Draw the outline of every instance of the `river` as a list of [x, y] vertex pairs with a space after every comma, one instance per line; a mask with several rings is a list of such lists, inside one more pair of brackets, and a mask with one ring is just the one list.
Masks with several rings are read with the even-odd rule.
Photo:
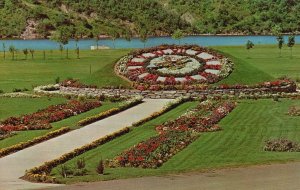
[[[277, 42], [275, 36], [188, 36], [181, 39], [180, 42], [182, 44], [195, 44], [203, 46], [225, 46], [246, 45], [247, 40], [251, 40], [255, 44], [276, 44]], [[21, 50], [27, 48], [29, 49], [42, 50], [58, 49], [58, 43], [50, 40], [0, 40], [0, 51], [3, 51], [2, 43], [6, 44], [5, 45], [7, 50], [9, 46], [14, 45], [17, 49]], [[126, 41], [125, 39], [116, 39], [114, 44], [111, 39], [103, 39], [99, 41], [99, 45], [107, 46], [113, 48], [115, 43], [115, 48], [143, 48], [145, 44], [138, 39], [135, 38], [130, 41]], [[170, 37], [150, 37], [146, 43], [146, 47], [156, 46], [162, 44], [178, 44], [179, 40], [175, 40]], [[89, 48], [96, 45], [95, 39], [83, 39], [78, 42], [78, 46], [82, 49], [91, 49]], [[70, 49], [75, 49], [76, 42], [71, 39], [68, 45], [64, 46]], [[300, 41], [300, 34], [296, 38], [296, 43]], [[286, 43], [288, 36], [284, 36]]]

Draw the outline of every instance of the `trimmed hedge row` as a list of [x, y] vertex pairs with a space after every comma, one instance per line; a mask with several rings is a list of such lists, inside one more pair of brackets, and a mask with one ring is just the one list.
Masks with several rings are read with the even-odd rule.
[[25, 172], [25, 175], [21, 178], [32, 182], [37, 182], [54, 183], [56, 182], [55, 178], [52, 177], [48, 175], [54, 167], [55, 167], [66, 162], [71, 159], [88, 151], [106, 143], [112, 140], [129, 132], [130, 128], [127, 127], [110, 135], [108, 135], [92, 142], [92, 143], [85, 145], [70, 152], [65, 154], [58, 158], [48, 162], [46, 162], [42, 165], [38, 167], [33, 168]]
[[118, 113], [135, 106], [136, 105], [142, 103], [142, 99], [144, 98], [137, 97], [129, 100], [125, 102], [126, 103], [117, 108], [113, 108], [104, 112], [102, 112], [99, 114], [89, 117], [88, 117], [84, 119], [79, 121], [78, 124], [80, 126], [84, 126], [95, 122], [100, 120]]
[[71, 129], [68, 127], [64, 127], [57, 130], [50, 132], [45, 135], [38, 137], [35, 138], [31, 140], [14, 145], [6, 148], [1, 149], [0, 152], [0, 158], [6, 156], [10, 154], [18, 151], [29, 147], [42, 142], [58, 136], [66, 133], [70, 131]]

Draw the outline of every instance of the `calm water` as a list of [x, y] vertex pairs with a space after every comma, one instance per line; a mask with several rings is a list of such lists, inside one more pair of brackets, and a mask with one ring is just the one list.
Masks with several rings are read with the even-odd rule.
[[[245, 45], [247, 40], [251, 40], [255, 44], [277, 44], [276, 37], [272, 36], [189, 36], [181, 39], [181, 44], [197, 44], [203, 46], [222, 46], [229, 45], [227, 46], [236, 45]], [[19, 50], [27, 48], [32, 49], [41, 50], [58, 49], [58, 43], [48, 40], [0, 40], [0, 51], [2, 51], [2, 43], [5, 43], [7, 50], [10, 45], [14, 45]], [[117, 39], [115, 42], [115, 48], [141, 48], [145, 45], [138, 39], [132, 39], [131, 41], [127, 41], [124, 39]], [[170, 37], [155, 37], [153, 38], [149, 38], [146, 43], [146, 47], [156, 46], [162, 44], [174, 44], [179, 42], [174, 40]], [[80, 40], [78, 44], [81, 49], [90, 49], [90, 46], [95, 46], [96, 44], [95, 40], [91, 39], [92, 40]], [[99, 45], [104, 45], [113, 48], [113, 41], [108, 39], [104, 39], [99, 41]], [[67, 46], [70, 50], [75, 48], [75, 41], [71, 40]], [[300, 41], [300, 34], [296, 38], [296, 43]], [[287, 36], [285, 36], [285, 43], [287, 40]]]

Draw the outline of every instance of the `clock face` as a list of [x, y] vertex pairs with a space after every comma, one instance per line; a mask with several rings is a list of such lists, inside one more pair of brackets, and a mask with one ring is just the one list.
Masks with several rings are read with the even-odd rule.
[[146, 67], [149, 72], [157, 73], [161, 75], [170, 76], [174, 76], [179, 77], [177, 76], [182, 76], [182, 77], [189, 74], [194, 71], [198, 71], [203, 67], [204, 63], [189, 56], [175, 55], [162, 55], [164, 56], [157, 57], [150, 60], [150, 64]]
[[225, 57], [217, 53], [202, 47], [191, 45], [180, 46], [172, 45], [166, 45], [145, 49], [135, 51], [119, 60], [116, 65], [116, 72], [136, 84], [163, 85], [175, 85], [186, 84], [193, 85], [203, 83], [214, 83], [219, 81], [228, 76], [231, 72], [233, 68], [233, 64]]

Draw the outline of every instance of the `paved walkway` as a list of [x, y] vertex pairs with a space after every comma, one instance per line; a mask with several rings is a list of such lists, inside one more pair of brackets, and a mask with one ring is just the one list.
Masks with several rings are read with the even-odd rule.
[[23, 176], [26, 170], [42, 164], [46, 161], [52, 160], [75, 149], [114, 132], [131, 125], [131, 124], [140, 120], [160, 110], [169, 100], [156, 100], [146, 99], [145, 102], [118, 114], [94, 123], [77, 130], [75, 130], [63, 135], [18, 152], [7, 156], [0, 159], [0, 190], [5, 190], [32, 189], [53, 186], [48, 184], [36, 184], [27, 182], [19, 179], [19, 177]]
[[91, 183], [84, 183], [47, 189], [48, 190], [101, 190], [99, 189], [108, 190], [185, 190], [296, 190], [300, 189], [300, 162], [295, 162], [295, 163], [254, 166], [243, 168], [225, 169], [202, 173], [190, 173], [179, 175], [174, 175], [163, 177], [146, 177], [134, 179], [130, 179], [107, 181]]

